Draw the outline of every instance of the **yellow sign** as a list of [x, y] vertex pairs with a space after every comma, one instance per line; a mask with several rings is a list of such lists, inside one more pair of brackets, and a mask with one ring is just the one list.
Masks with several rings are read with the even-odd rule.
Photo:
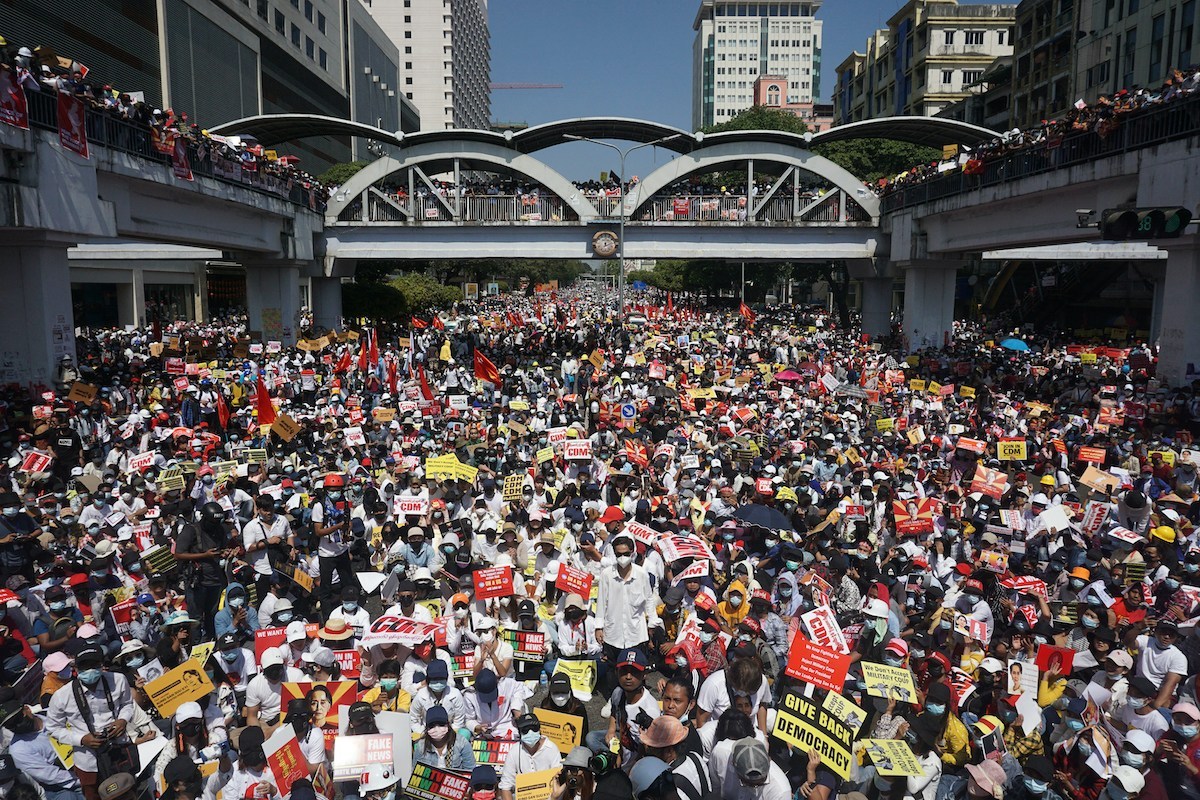
[[823, 704], [823, 708], [845, 725], [849, 727], [856, 733], [862, 725], [866, 718], [866, 712], [844, 696], [829, 691]]
[[311, 594], [314, 586], [314, 579], [299, 567], [295, 567], [292, 576], [293, 581], [306, 592]]
[[594, 368], [598, 371], [602, 370], [604, 365], [604, 359], [599, 350], [594, 350], [589, 356], [587, 360], [592, 364]]
[[1000, 461], [1023, 460], [1027, 460], [1027, 443], [1024, 439], [1019, 441], [1001, 441], [997, 442], [997, 456]]
[[561, 770], [556, 767], [554, 768], [521, 774], [517, 774], [515, 780], [515, 800], [549, 800], [553, 790], [553, 785]]
[[822, 762], [844, 779], [849, 779], [851, 760], [851, 749], [854, 733], [850, 727], [837, 720], [833, 715], [824, 711], [812, 700], [793, 690], [786, 693], [778, 706], [772, 735], [802, 752], [815, 749], [821, 757]]
[[211, 655], [215, 645], [215, 641], [208, 641], [192, 647], [190, 654], [191, 659], [196, 661], [201, 664], [205, 664]]
[[689, 397], [693, 399], [715, 399], [716, 397], [715, 390], [711, 388], [694, 388], [688, 390]]
[[877, 419], [875, 424], [878, 431], [883, 432], [894, 430], [894, 418], [880, 418], [882, 419]]
[[548, 446], [537, 451], [535, 456], [537, 464], [542, 464], [553, 460], [555, 455], [554, 450], [552, 446]]
[[597, 677], [596, 666], [595, 662], [591, 660], [572, 660], [560, 658], [556, 664], [555, 674], [561, 673], [567, 675], [571, 682], [572, 691], [583, 694], [590, 694], [595, 690]]
[[1151, 458], [1156, 454], [1158, 454], [1166, 464], [1174, 466], [1176, 458], [1175, 452], [1170, 450], [1151, 450], [1148, 454]]
[[935, 381], [930, 381], [927, 387], [928, 392], [933, 395], [939, 395], [942, 389], [942, 385]]
[[924, 771], [907, 742], [902, 739], [865, 739], [863, 743], [865, 752], [875, 766], [878, 773], [884, 776], [921, 776]]
[[197, 701], [212, 692], [214, 688], [212, 683], [205, 672], [203, 664], [195, 659], [191, 659], [145, 685], [145, 691], [163, 719], [172, 716], [181, 704], [191, 701]]
[[511, 474], [504, 477], [502, 496], [503, 502], [514, 502], [519, 501], [521, 497], [525, 473], [521, 473]]
[[924, 392], [927, 387], [926, 381], [922, 379], [911, 379], [909, 382], [910, 391], [915, 392]]
[[1086, 365], [1097, 364], [1097, 357], [1095, 353], [1080, 353], [1080, 363]]
[[512, 400], [509, 404], [510, 409], [514, 411], [528, 411], [530, 408], [528, 401], [518, 400]]
[[863, 661], [861, 665], [868, 695], [885, 698], [893, 696], [900, 702], [915, 702], [917, 694], [913, 676], [909, 670], [898, 667], [891, 667], [883, 664]]
[[581, 745], [583, 733], [583, 721], [582, 717], [566, 714], [543, 708], [535, 708], [534, 713], [540, 721], [542, 733], [555, 744], [563, 755], [568, 754], [573, 747]]
[[975, 398], [975, 390], [973, 387], [965, 386], [960, 386], [958, 389], [959, 395], [963, 398]]
[[391, 423], [395, 418], [397, 411], [395, 408], [385, 407], [378, 407], [373, 409], [372, 413], [375, 420], [382, 423]]

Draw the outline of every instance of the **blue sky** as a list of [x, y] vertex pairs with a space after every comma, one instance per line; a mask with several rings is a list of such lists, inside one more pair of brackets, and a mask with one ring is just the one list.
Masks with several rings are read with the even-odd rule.
[[[492, 95], [492, 117], [496, 121], [538, 123], [580, 116], [623, 116], [650, 119], [690, 130], [693, 22], [700, 0], [489, 0], [493, 82], [562, 83], [563, 90], [495, 90]], [[861, 50], [869, 33], [879, 27], [902, 5], [902, 0], [827, 0], [816, 16], [824, 21], [821, 99], [828, 101], [835, 77], [834, 68], [853, 49]], [[573, 179], [592, 174], [592, 165], [616, 169], [615, 153], [583, 142], [544, 152], [544, 159]], [[648, 148], [630, 156], [630, 172], [646, 173], [656, 160]], [[666, 156], [659, 153], [657, 163], [662, 164]]]

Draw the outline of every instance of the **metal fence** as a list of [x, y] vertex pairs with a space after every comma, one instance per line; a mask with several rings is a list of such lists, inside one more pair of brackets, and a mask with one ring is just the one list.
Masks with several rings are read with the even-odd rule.
[[[262, 171], [244, 169], [240, 161], [223, 157], [211, 147], [197, 148], [196, 143], [188, 142], [188, 156], [193, 174], [277, 196], [316, 211], [324, 211], [325, 199], [320, 191], [307, 188], [297, 182]], [[88, 108], [85, 115], [85, 128], [89, 145], [102, 147], [163, 164], [169, 170], [172, 165], [172, 154], [157, 150], [149, 127]], [[36, 92], [26, 90], [30, 127], [53, 131], [58, 131], [58, 96], [51, 92]]]
[[1118, 117], [1120, 123], [1103, 135], [1095, 130], [1069, 133], [1059, 139], [1018, 150], [1001, 157], [986, 159], [981, 174], [965, 175], [960, 170], [897, 190], [881, 198], [881, 210], [886, 213], [970, 191], [1011, 182], [1058, 169], [1066, 168], [1200, 134], [1200, 92], [1187, 98]]
[[[368, 222], [399, 222], [417, 224], [441, 222], [457, 222], [461, 224], [558, 222], [578, 219], [573, 210], [558, 197], [549, 195], [494, 195], [466, 196], [457, 201], [452, 197], [439, 199], [428, 195], [418, 196], [414, 199], [373, 189], [368, 193], [369, 207]], [[342, 221], [361, 221], [362, 211], [361, 199], [347, 204], [341, 216]]]

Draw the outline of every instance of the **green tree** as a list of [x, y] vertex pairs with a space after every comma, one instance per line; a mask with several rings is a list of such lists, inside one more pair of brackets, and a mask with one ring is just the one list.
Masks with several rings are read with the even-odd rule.
[[352, 162], [336, 164], [317, 177], [317, 180], [328, 186], [339, 186], [343, 185], [363, 168], [367, 165], [367, 162], [356, 161]]
[[403, 297], [409, 312], [415, 314], [422, 314], [434, 309], [447, 306], [462, 300], [462, 290], [457, 286], [446, 286], [430, 276], [419, 273], [407, 273], [392, 279], [387, 285], [398, 291]]
[[872, 183], [882, 178], [890, 178], [919, 164], [940, 160], [941, 152], [933, 148], [885, 139], [854, 139], [815, 145], [813, 152], [834, 162], [865, 182]]
[[404, 295], [396, 288], [386, 283], [342, 283], [343, 314], [349, 319], [365, 319], [382, 322], [401, 322], [407, 319], [409, 307]]
[[741, 112], [732, 118], [722, 123], [706, 127], [704, 133], [716, 133], [728, 131], [755, 130], [769, 130], [782, 131], [803, 134], [809, 129], [799, 117], [782, 110], [755, 105]]

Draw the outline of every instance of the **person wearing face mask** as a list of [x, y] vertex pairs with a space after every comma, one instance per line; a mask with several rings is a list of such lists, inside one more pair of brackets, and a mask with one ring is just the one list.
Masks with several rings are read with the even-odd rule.
[[[602, 569], [599, 581], [597, 610], [595, 619], [596, 639], [602, 646], [605, 660], [611, 665], [619, 652], [633, 648], [643, 650], [649, 645], [649, 629], [663, 626], [657, 615], [657, 595], [652, 588], [648, 574], [644, 568], [634, 563], [635, 541], [631, 536], [619, 535], [610, 540], [615, 565]], [[611, 694], [611, 677], [603, 688], [607, 694]]]
[[354, 585], [356, 581], [349, 552], [351, 508], [344, 498], [345, 476], [335, 473], [329, 473], [323, 478], [324, 497], [312, 507], [311, 521], [314, 534], [319, 537], [318, 556], [320, 572], [320, 599], [322, 616], [327, 619], [335, 606], [335, 593], [337, 585], [332, 578], [337, 574], [341, 586]]
[[446, 709], [438, 704], [429, 708], [425, 714], [423, 731], [413, 730], [421, 735], [413, 744], [413, 761], [441, 769], [465, 771], [475, 768], [476, 763], [470, 740], [456, 727], [451, 726], [449, 716]]
[[1169, 730], [1169, 725], [1163, 715], [1152, 704], [1157, 691], [1151, 682], [1144, 676], [1136, 675], [1128, 680], [1127, 698], [1125, 704], [1118, 709], [1112, 718], [1113, 725], [1120, 731], [1140, 730], [1152, 736], [1156, 740]]
[[515, 725], [521, 744], [511, 748], [505, 760], [498, 783], [498, 795], [501, 800], [513, 800], [514, 796], [517, 776], [533, 772], [562, 768], [562, 756], [556, 745], [541, 734], [541, 722], [534, 714], [524, 714], [517, 718]]
[[1073, 717], [1068, 728], [1072, 732], [1066, 739], [1055, 744], [1052, 759], [1055, 771], [1054, 776], [1054, 788], [1068, 800], [1080, 800], [1090, 798], [1098, 798], [1103, 791], [1106, 779], [1087, 766], [1087, 762], [1097, 748], [1093, 737], [1105, 736], [1097, 727], [1076, 727], [1076, 722], [1082, 723], [1081, 719]]
[[1136, 800], [1140, 797], [1145, 786], [1146, 782], [1140, 771], [1130, 766], [1122, 765], [1115, 768], [1101, 796], [1101, 800]]
[[364, 700], [371, 703], [373, 710], [377, 713], [381, 711], [409, 711], [411, 707], [411, 695], [404, 687], [401, 678], [403, 669], [399, 662], [392, 657], [383, 661], [380, 665], [377, 685], [362, 696]]
[[1166, 800], [1168, 794], [1163, 779], [1162, 770], [1153, 765], [1157, 743], [1152, 737], [1140, 730], [1132, 730], [1127, 733], [1118, 755], [1120, 764], [1137, 770], [1147, 783], [1141, 794], [1142, 800]]
[[298, 669], [285, 665], [283, 657], [278, 648], [270, 648], [264, 652], [259, 664], [261, 670], [249, 682], [247, 687], [244, 712], [247, 722], [252, 725], [258, 725], [266, 729], [269, 735], [279, 725], [281, 713], [281, 683], [286, 682], [300, 682], [305, 680], [305, 674]]
[[[46, 731], [44, 721], [32, 713], [31, 709], [19, 702], [11, 688], [2, 688], [0, 695], [0, 722], [12, 738], [5, 758], [20, 765], [20, 772], [26, 779], [35, 781], [47, 800], [83, 800], [82, 786], [76, 776], [62, 766]], [[9, 796], [3, 785], [15, 777], [6, 774], [10, 765], [0, 763], [0, 796]]]
[[42, 531], [35, 519], [21, 508], [20, 500], [15, 493], [0, 494], [0, 576], [5, 577], [20, 575], [30, 579], [33, 575], [33, 549]]
[[248, 604], [247, 590], [239, 583], [233, 582], [226, 588], [224, 607], [216, 613], [214, 620], [215, 636], [219, 637], [227, 633], [235, 633], [246, 640], [253, 640], [255, 633], [261, 626], [258, 611]]
[[1164, 785], [1168, 787], [1181, 787], [1182, 796], [1190, 799], [1200, 795], [1200, 709], [1190, 702], [1180, 702], [1171, 707], [1171, 729], [1159, 742], [1157, 754], [1160, 760], [1156, 766], [1160, 769]]
[[517, 738], [513, 725], [513, 718], [525, 713], [525, 701], [533, 694], [529, 688], [508, 677], [498, 677], [490, 670], [485, 668], [477, 675], [473, 685], [463, 694], [466, 704], [467, 727], [475, 739], [486, 738], [508, 739]]
[[1178, 626], [1168, 618], [1157, 623], [1151, 635], [1147, 634], [1138, 635], [1138, 627], [1131, 628], [1125, 637], [1125, 645], [1131, 649], [1136, 647], [1135, 662], [1138, 674], [1146, 677], [1155, 688], [1155, 694], [1150, 701], [1155, 708], [1167, 708], [1176, 688], [1188, 673], [1187, 656], [1175, 645], [1179, 637]]
[[482, 669], [489, 669], [501, 677], [514, 675], [513, 666], [514, 648], [500, 637], [495, 619], [482, 615], [476, 622], [475, 627], [480, 639], [474, 650], [474, 674], [478, 675]]
[[210, 502], [201, 506], [199, 522], [184, 525], [176, 545], [176, 556], [183, 564], [188, 589], [187, 608], [201, 620], [206, 639], [215, 636], [213, 622], [222, 593], [227, 582], [223, 566], [224, 560], [231, 554], [225, 509], [217, 503]]
[[76, 678], [56, 692], [51, 699], [47, 715], [46, 729], [56, 740], [72, 747], [75, 773], [83, 787], [83, 792], [87, 800], [99, 800], [97, 785], [101, 777], [119, 771], [138, 772], [137, 754], [126, 735], [126, 729], [134, 719], [133, 700], [128, 682], [122, 674], [103, 671], [104, 652], [98, 647], [85, 646], [76, 656]]
[[413, 733], [420, 733], [422, 729], [428, 727], [427, 714], [435, 708], [440, 708], [448, 716], [449, 722], [455, 730], [466, 729], [466, 703], [462, 693], [449, 683], [449, 670], [446, 662], [440, 659], [435, 659], [428, 664], [425, 672], [425, 680], [413, 693], [410, 711]]
[[286, 562], [291, 549], [288, 543], [290, 536], [289, 525], [284, 517], [276, 513], [274, 497], [264, 494], [256, 499], [257, 516], [242, 528], [242, 536], [246, 559], [254, 569], [258, 597], [265, 598], [271, 587], [271, 581], [274, 571], [273, 564]]
[[155, 785], [161, 785], [166, 766], [178, 755], [185, 755], [197, 764], [215, 761], [224, 753], [220, 743], [228, 741], [223, 719], [217, 716], [211, 724], [206, 721], [204, 712], [197, 702], [185, 702], [180, 705], [173, 716], [173, 735], [168, 737], [166, 745], [156, 760], [153, 775]]
[[590, 731], [590, 721], [587, 706], [575, 696], [572, 690], [569, 678], [565, 673], [556, 673], [549, 679], [548, 692], [540, 707], [549, 710], [564, 714], [581, 717], [582, 721], [581, 730]]

